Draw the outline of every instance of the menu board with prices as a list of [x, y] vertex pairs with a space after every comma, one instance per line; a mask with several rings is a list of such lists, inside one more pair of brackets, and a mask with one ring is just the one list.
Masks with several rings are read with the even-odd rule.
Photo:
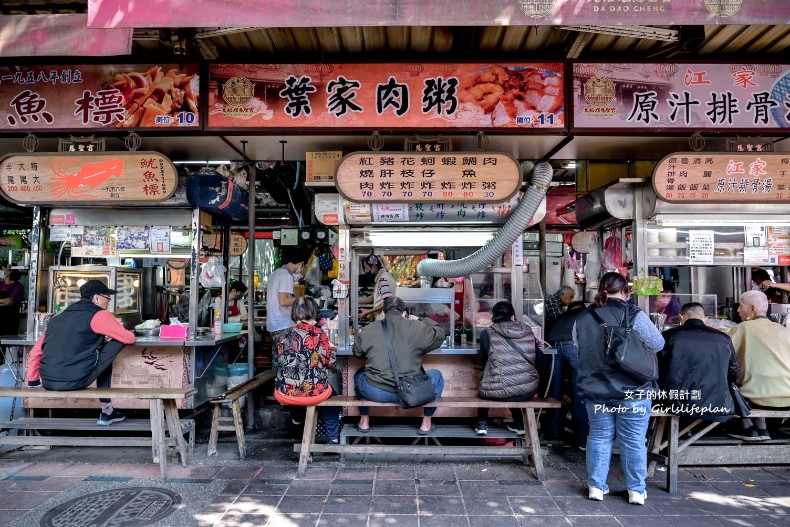
[[342, 160], [337, 170], [337, 190], [348, 200], [355, 202], [390, 202], [403, 203], [424, 202], [469, 202], [486, 203], [506, 201], [517, 192], [521, 184], [521, 171], [518, 162], [509, 155], [501, 153], [459, 152], [448, 153], [406, 152], [357, 152], [348, 155]]
[[739, 152], [723, 153], [677, 152], [666, 157], [656, 165], [653, 174], [653, 188], [660, 199], [670, 202], [699, 203], [749, 203], [790, 202], [790, 153], [757, 152], [743, 153]]

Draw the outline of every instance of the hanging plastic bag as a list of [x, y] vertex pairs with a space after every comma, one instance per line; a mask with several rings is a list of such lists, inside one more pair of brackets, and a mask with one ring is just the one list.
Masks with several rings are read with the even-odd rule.
[[305, 280], [309, 285], [316, 286], [320, 286], [322, 278], [322, 272], [319, 265], [319, 258], [313, 257], [308, 264], [307, 269], [305, 273]]
[[222, 287], [225, 282], [225, 272], [226, 270], [219, 257], [210, 257], [206, 263], [202, 264], [201, 268], [200, 279], [199, 279], [201, 286], [206, 288], [215, 287]]
[[602, 265], [603, 269], [610, 271], [618, 271], [622, 264], [622, 246], [619, 230], [614, 230], [606, 240], [604, 246]]
[[339, 265], [337, 260], [333, 260], [333, 262], [332, 269], [327, 272], [327, 275], [329, 279], [334, 279], [338, 277]]

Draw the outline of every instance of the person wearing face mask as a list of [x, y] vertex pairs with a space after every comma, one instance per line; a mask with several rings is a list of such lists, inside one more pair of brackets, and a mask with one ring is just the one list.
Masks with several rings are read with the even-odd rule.
[[24, 299], [24, 287], [19, 281], [21, 274], [18, 270], [5, 271], [4, 269], [0, 271], [3, 275], [0, 284], [0, 335], [15, 335], [19, 334], [20, 313], [19, 309], [21, 304]]
[[372, 297], [366, 297], [358, 299], [360, 304], [372, 304], [372, 307], [366, 309], [362, 308], [359, 313], [361, 319], [371, 314], [375, 314], [377, 320], [383, 319], [384, 315], [383, 310], [384, 300], [389, 297], [394, 295], [396, 291], [397, 282], [393, 276], [384, 269], [380, 259], [372, 253], [363, 259], [363, 266], [366, 274], [374, 276], [373, 280], [374, 294]]
[[272, 338], [273, 366], [277, 370], [277, 348], [279, 337], [282, 331], [295, 325], [291, 317], [291, 311], [296, 298], [294, 284], [301, 278], [304, 267], [313, 251], [307, 247], [285, 247], [282, 252], [282, 266], [271, 274], [267, 282], [267, 292], [266, 296], [267, 310], [267, 317], [266, 326]]
[[[230, 323], [244, 322], [248, 320], [247, 308], [242, 300], [243, 295], [247, 292], [247, 288], [245, 284], [239, 281], [235, 281], [230, 284], [228, 291], [228, 316], [227, 321]], [[215, 298], [215, 310], [218, 309], [221, 313], [224, 308], [224, 304], [222, 296]]]

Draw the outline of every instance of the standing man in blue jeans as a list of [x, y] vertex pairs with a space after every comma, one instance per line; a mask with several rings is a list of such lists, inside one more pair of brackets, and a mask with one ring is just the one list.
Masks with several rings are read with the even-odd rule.
[[[562, 397], [562, 384], [565, 377], [569, 378], [571, 393], [571, 414], [574, 432], [574, 446], [585, 451], [589, 428], [589, 424], [586, 407], [580, 396], [578, 388], [579, 356], [579, 350], [573, 339], [573, 329], [576, 319], [583, 310], [585, 306], [584, 302], [578, 301], [568, 305], [567, 311], [553, 321], [546, 334], [546, 340], [558, 351], [554, 359], [554, 368], [548, 388], [548, 396], [561, 401]], [[565, 409], [547, 410], [547, 417], [548, 431], [546, 439], [559, 439], [564, 429]]]
[[[647, 452], [646, 437], [651, 411], [651, 392], [658, 391], [657, 381], [638, 382], [614, 364], [607, 361], [603, 328], [593, 317], [590, 310], [583, 310], [576, 320], [573, 330], [574, 339], [579, 349], [579, 392], [587, 407], [590, 427], [587, 443], [588, 496], [590, 500], [602, 501], [609, 491], [607, 480], [615, 437], [619, 447], [621, 463], [627, 486], [629, 504], [645, 505], [646, 495]], [[608, 272], [601, 277], [593, 311], [610, 327], [620, 326], [626, 314], [633, 323], [633, 328], [648, 351], [656, 353], [664, 347], [664, 339], [645, 313], [635, 306], [627, 304], [629, 289], [625, 277], [615, 272]]]
[[[383, 309], [390, 334], [397, 366], [401, 377], [422, 372], [422, 356], [440, 347], [446, 336], [444, 329], [430, 319], [421, 319], [413, 315], [409, 315], [402, 299], [391, 295], [384, 300]], [[355, 392], [357, 396], [376, 402], [399, 402], [395, 377], [387, 349], [382, 321], [376, 321], [365, 327], [356, 337], [352, 353], [357, 357], [366, 359], [365, 367], [359, 370], [354, 377]], [[437, 408], [423, 407], [424, 416], [417, 434], [426, 435], [433, 430], [431, 419]], [[441, 395], [444, 385], [444, 380], [439, 370], [429, 370], [424, 373], [430, 376], [436, 398]], [[361, 432], [368, 432], [369, 426], [368, 407], [359, 407], [361, 417], [356, 429]]]

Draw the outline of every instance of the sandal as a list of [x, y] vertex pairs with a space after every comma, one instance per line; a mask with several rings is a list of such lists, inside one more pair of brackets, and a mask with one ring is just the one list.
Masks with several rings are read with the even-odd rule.
[[427, 435], [434, 431], [435, 429], [435, 425], [431, 425], [430, 429], [426, 431], [423, 430], [419, 428], [418, 429], [417, 433], [420, 435]]
[[358, 432], [363, 433], [368, 433], [370, 429], [370, 427], [366, 428], [360, 428], [358, 424], [355, 424], [354, 427]]

